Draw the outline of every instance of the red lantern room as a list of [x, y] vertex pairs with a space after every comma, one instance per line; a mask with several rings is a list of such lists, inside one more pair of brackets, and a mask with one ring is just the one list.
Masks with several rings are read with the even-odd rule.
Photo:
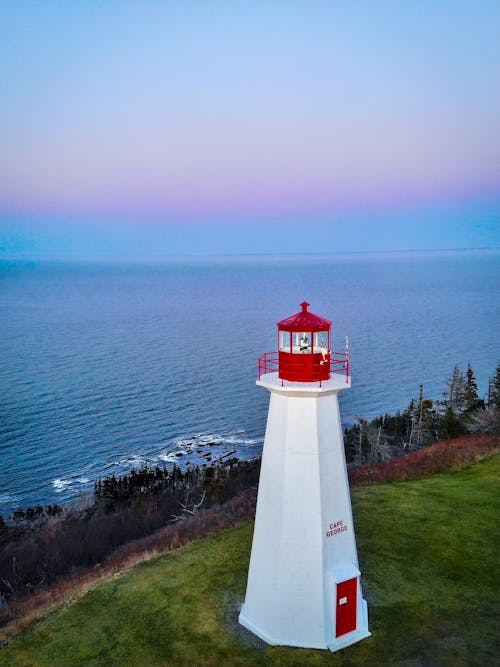
[[300, 304], [302, 309], [300, 312], [282, 320], [278, 324], [279, 378], [295, 382], [311, 382], [330, 379], [330, 332], [332, 322], [308, 311], [309, 304], [305, 301]]
[[278, 322], [278, 352], [266, 352], [259, 360], [259, 381], [261, 376], [273, 373], [277, 375], [283, 386], [285, 381], [310, 383], [330, 380], [332, 373], [345, 374], [346, 382], [349, 382], [349, 352], [346, 338], [346, 352], [332, 352], [331, 347], [331, 321], [308, 311], [309, 304], [304, 301], [301, 305], [302, 311]]

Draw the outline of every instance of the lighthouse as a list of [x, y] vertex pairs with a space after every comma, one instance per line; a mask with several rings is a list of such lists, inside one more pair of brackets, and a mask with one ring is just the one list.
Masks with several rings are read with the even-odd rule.
[[331, 321], [308, 311], [308, 302], [303, 302], [298, 313], [278, 322], [278, 351], [265, 353], [259, 360], [257, 384], [270, 391], [270, 402], [263, 450], [253, 539], [245, 600], [239, 616], [240, 623], [269, 644], [323, 649], [338, 650], [369, 636], [367, 605], [362, 595], [361, 574], [358, 561], [338, 400], [338, 392], [351, 387], [348, 345], [344, 352], [331, 352]]

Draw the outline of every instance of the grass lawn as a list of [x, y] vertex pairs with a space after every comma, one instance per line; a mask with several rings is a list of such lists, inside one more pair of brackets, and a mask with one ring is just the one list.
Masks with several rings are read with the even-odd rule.
[[359, 487], [352, 490], [354, 513], [364, 593], [368, 602], [371, 637], [338, 653], [268, 646], [239, 626], [236, 616], [244, 596], [253, 525], [247, 524], [193, 544], [142, 565], [99, 586], [77, 602], [50, 615], [0, 650], [0, 665], [14, 667], [20, 665], [84, 667], [216, 666], [271, 665], [302, 667], [306, 665], [431, 667], [470, 665], [480, 667], [500, 665], [498, 602], [498, 556], [500, 549], [498, 532], [500, 455], [459, 471], [414, 481]]

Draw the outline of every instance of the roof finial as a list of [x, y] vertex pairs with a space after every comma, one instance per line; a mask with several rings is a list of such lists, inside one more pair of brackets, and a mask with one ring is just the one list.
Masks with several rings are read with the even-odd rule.
[[310, 304], [308, 302], [304, 301], [300, 304], [302, 308], [302, 313], [305, 314], [307, 313], [307, 309]]

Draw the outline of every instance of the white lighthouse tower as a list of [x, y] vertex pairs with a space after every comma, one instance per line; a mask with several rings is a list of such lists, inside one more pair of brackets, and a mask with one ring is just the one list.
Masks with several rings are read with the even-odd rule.
[[308, 303], [303, 301], [301, 312], [278, 322], [278, 352], [266, 353], [259, 361], [259, 377], [257, 383], [270, 391], [270, 403], [262, 459], [254, 533], [245, 601], [239, 617], [239, 622], [269, 644], [337, 650], [369, 636], [367, 606], [362, 594], [337, 393], [350, 386], [348, 349], [343, 353], [331, 352], [331, 322], [308, 311]]

